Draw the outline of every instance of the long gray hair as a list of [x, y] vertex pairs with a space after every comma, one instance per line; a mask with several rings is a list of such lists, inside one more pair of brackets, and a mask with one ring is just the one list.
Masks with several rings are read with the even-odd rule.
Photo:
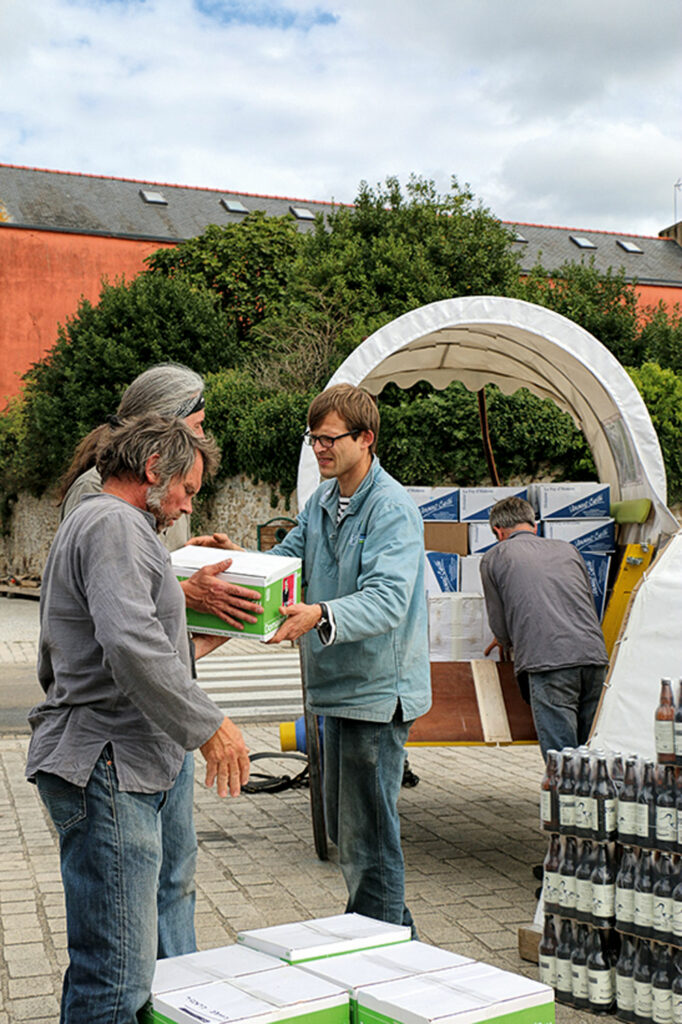
[[203, 458], [203, 477], [212, 476], [220, 463], [220, 452], [213, 438], [196, 435], [181, 419], [174, 417], [165, 417], [152, 413], [137, 417], [128, 417], [115, 426], [107, 425], [97, 448], [95, 463], [104, 483], [112, 477], [145, 482], [147, 462], [154, 454], [159, 456], [154, 468], [159, 477], [158, 487], [163, 490], [170, 481], [179, 476], [185, 476], [191, 471], [198, 452]]

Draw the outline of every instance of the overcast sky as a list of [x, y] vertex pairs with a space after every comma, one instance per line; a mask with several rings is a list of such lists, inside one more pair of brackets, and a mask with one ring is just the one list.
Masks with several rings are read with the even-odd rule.
[[373, 184], [392, 173], [406, 181], [411, 171], [433, 179], [445, 191], [452, 175], [470, 185], [478, 199], [502, 219], [653, 234], [673, 222], [674, 196], [682, 220], [682, 2], [676, 0], [292, 0], [0, 0], [0, 162], [319, 200], [352, 201], [362, 178]]

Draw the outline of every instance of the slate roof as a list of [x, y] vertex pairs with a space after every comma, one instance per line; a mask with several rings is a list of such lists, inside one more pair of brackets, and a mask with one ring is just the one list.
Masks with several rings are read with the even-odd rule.
[[[310, 215], [330, 213], [334, 204], [327, 202], [194, 187], [0, 164], [0, 223], [16, 227], [157, 241], [161, 244], [178, 242], [199, 234], [210, 224], [224, 225], [241, 221], [245, 213], [226, 210], [223, 200], [241, 203], [247, 210], [262, 210], [268, 215], [285, 215], [294, 207], [308, 210]], [[539, 259], [549, 272], [567, 261], [588, 261], [593, 257], [597, 270], [624, 268], [627, 279], [643, 283], [682, 287], [682, 248], [673, 239], [639, 235], [510, 222], [504, 225], [526, 241], [513, 242], [523, 272], [529, 271]], [[581, 235], [591, 241], [596, 248], [580, 249], [570, 238]], [[312, 229], [313, 218], [296, 220], [300, 231]], [[161, 195], [163, 203], [144, 201], [143, 192]], [[634, 243], [642, 252], [628, 253], [618, 242]]]

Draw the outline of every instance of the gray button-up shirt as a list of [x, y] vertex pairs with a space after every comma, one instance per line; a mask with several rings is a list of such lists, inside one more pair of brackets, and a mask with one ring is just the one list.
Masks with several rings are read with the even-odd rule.
[[537, 537], [533, 532], [520, 530], [487, 551], [482, 557], [480, 569], [490, 626], [496, 638], [505, 646], [513, 646], [516, 672], [549, 670], [576, 665], [608, 665], [608, 658], [584, 561], [575, 547], [566, 541]]
[[156, 535], [154, 516], [111, 494], [86, 496], [61, 525], [54, 540], [42, 580], [38, 676], [47, 698], [29, 713], [32, 731], [26, 774], [31, 780], [39, 770], [55, 774], [78, 786], [85, 786], [104, 745], [111, 743], [120, 789], [148, 793], [171, 788], [187, 751], [198, 748], [216, 731], [225, 716], [191, 678], [184, 596], [172, 570], [168, 554]]

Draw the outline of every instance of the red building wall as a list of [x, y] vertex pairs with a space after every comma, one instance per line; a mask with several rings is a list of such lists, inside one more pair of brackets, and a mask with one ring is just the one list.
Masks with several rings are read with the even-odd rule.
[[57, 326], [75, 313], [81, 297], [96, 302], [100, 292], [102, 278], [107, 277], [111, 283], [123, 276], [129, 281], [144, 268], [144, 258], [159, 248], [161, 243], [13, 228], [5, 224], [0, 230], [0, 407], [21, 390], [21, 375], [54, 345], [57, 338]]

